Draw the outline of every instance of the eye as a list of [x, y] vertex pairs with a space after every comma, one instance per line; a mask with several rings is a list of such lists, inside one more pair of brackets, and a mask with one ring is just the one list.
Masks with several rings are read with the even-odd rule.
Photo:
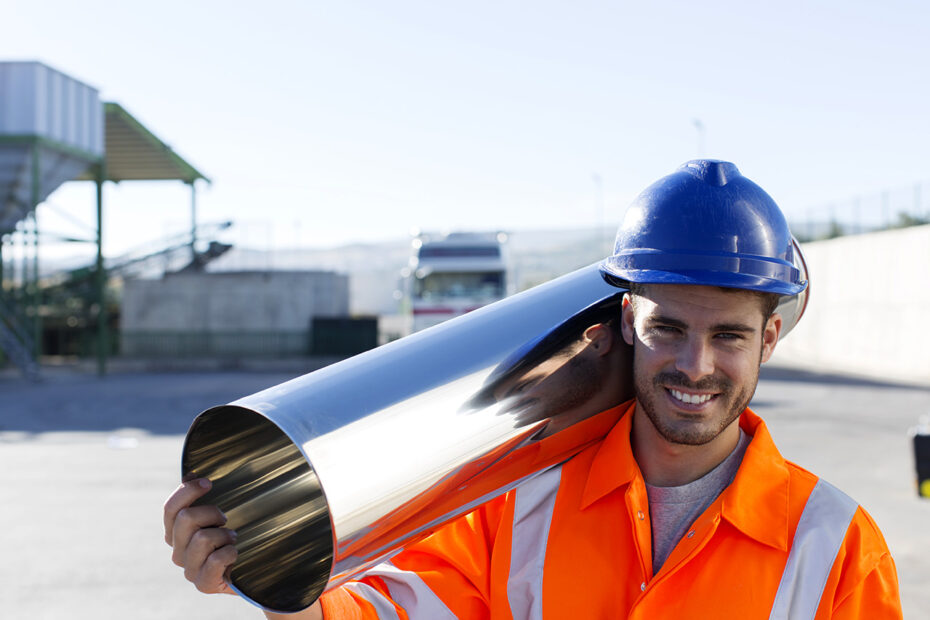
[[515, 396], [521, 394], [526, 391], [533, 387], [535, 384], [539, 382], [539, 378], [531, 378], [522, 381], [516, 385], [508, 392], [508, 396]]
[[744, 336], [742, 334], [731, 332], [722, 332], [715, 335], [717, 339], [727, 340], [731, 340], [735, 341], [744, 339]]

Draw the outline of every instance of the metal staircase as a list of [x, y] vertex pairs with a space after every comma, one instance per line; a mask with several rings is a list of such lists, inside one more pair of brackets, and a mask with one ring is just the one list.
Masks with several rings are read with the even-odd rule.
[[39, 366], [33, 355], [35, 348], [33, 340], [29, 335], [27, 330], [23, 329], [15, 314], [2, 298], [0, 298], [0, 348], [11, 362], [18, 367], [26, 378], [35, 382], [40, 378], [39, 371]]

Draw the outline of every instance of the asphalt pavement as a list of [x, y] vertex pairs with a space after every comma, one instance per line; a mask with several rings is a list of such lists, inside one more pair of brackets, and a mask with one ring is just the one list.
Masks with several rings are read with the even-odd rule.
[[[0, 617], [40, 619], [153, 619], [192, 618], [234, 620], [262, 617], [257, 609], [231, 595], [202, 595], [184, 580], [163, 540], [161, 506], [178, 482], [182, 439], [193, 417], [206, 407], [223, 404], [293, 377], [282, 372], [117, 373], [104, 378], [51, 368], [42, 383], [30, 383], [7, 371], [0, 375]], [[765, 418], [783, 455], [844, 489], [869, 511], [884, 532], [897, 564], [906, 618], [930, 618], [930, 501], [917, 498], [909, 431], [930, 408], [930, 388], [771, 368], [764, 370], [752, 407]]]

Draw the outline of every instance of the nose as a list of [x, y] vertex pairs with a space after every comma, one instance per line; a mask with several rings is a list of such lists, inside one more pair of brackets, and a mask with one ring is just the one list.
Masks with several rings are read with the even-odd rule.
[[703, 339], [695, 337], [689, 339], [683, 343], [676, 358], [676, 369], [686, 375], [692, 382], [696, 382], [702, 378], [713, 374], [715, 369], [714, 354], [712, 346]]

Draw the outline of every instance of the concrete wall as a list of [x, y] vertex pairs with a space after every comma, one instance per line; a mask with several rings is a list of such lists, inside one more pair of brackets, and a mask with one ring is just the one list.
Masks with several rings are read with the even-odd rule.
[[[189, 355], [191, 347], [205, 349], [204, 354], [248, 355], [252, 352], [306, 354], [306, 339], [313, 316], [347, 316], [349, 311], [348, 276], [318, 271], [268, 271], [185, 274], [171, 274], [160, 280], [127, 280], [124, 285], [121, 320], [122, 352], [128, 355], [167, 354], [173, 346], [180, 354]], [[204, 336], [202, 340], [185, 339], [186, 343], [199, 342], [192, 346], [166, 345], [166, 338], [184, 338], [184, 334]], [[227, 342], [221, 349], [210, 343]], [[305, 337], [297, 343], [294, 336]]]
[[800, 323], [777, 347], [773, 362], [790, 364], [795, 363], [827, 372], [836, 371], [860, 374], [896, 381], [930, 384], [930, 225], [926, 225], [803, 244], [802, 249], [809, 268], [811, 286], [809, 305]]

